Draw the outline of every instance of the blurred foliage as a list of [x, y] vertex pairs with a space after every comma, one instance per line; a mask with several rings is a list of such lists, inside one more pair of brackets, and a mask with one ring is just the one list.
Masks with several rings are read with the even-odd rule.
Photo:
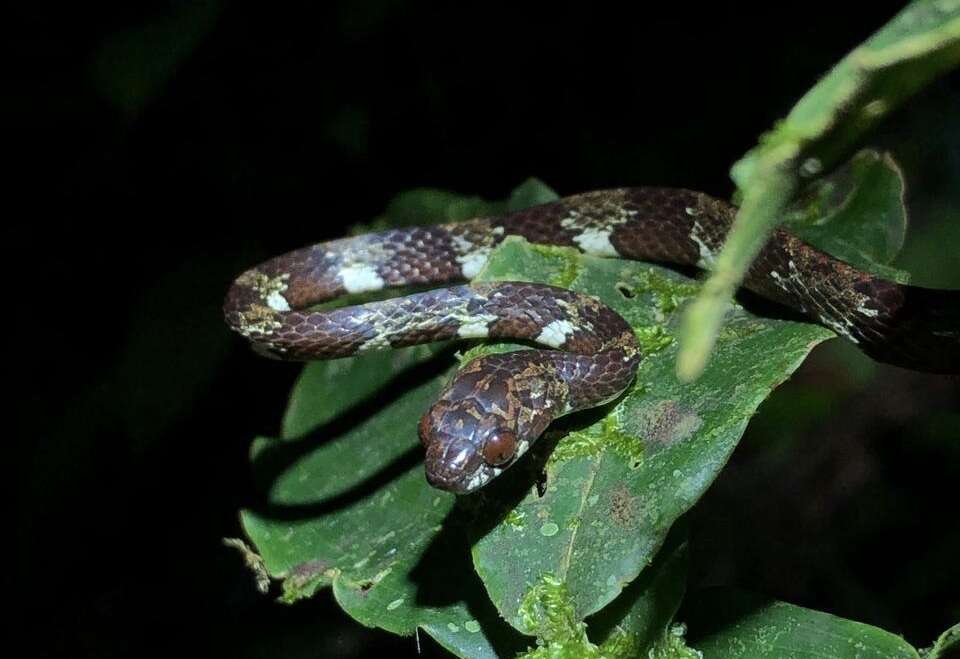
[[740, 192], [740, 211], [700, 295], [687, 311], [677, 368], [682, 379], [689, 380], [700, 375], [720, 327], [726, 307], [748, 269], [803, 183], [833, 169], [879, 122], [925, 86], [960, 63], [960, 3], [953, 0], [915, 0], [875, 34], [851, 52], [798, 101], [786, 118], [762, 138], [759, 144], [736, 163], [731, 172]]
[[171, 13], [158, 15], [155, 20], [117, 33], [103, 43], [92, 64], [92, 74], [95, 84], [102, 94], [131, 121], [153, 100], [161, 93], [163, 86], [173, 78], [177, 70], [202, 42], [215, 23], [220, 11], [220, 3], [216, 0], [193, 0], [189, 2], [171, 3]]
[[688, 612], [692, 629], [704, 628], [690, 641], [708, 657], [723, 657], [727, 659], [800, 659], [806, 657], [848, 657], [858, 659], [919, 659], [918, 652], [900, 637], [876, 628], [780, 602], [770, 602], [754, 595], [735, 592], [720, 591], [697, 594], [694, 607]]

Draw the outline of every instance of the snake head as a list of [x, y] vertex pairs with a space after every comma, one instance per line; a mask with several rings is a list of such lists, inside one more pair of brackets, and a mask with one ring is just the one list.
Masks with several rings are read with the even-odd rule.
[[460, 494], [470, 493], [484, 486], [518, 460], [541, 434], [554, 418], [554, 410], [548, 399], [535, 393], [542, 388], [537, 375], [530, 370], [526, 377], [518, 373], [515, 363], [505, 370], [505, 362], [518, 360], [521, 352], [483, 357], [473, 361], [461, 370], [422, 418], [419, 425], [419, 435], [426, 449], [425, 465], [427, 480], [435, 487]]

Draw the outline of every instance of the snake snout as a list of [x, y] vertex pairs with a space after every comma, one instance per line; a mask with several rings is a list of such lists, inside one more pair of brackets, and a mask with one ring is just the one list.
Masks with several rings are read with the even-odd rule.
[[470, 442], [461, 438], [435, 438], [426, 445], [425, 467], [426, 477], [431, 486], [456, 493], [467, 493], [481, 486], [488, 480], [484, 475], [484, 463], [482, 458]]

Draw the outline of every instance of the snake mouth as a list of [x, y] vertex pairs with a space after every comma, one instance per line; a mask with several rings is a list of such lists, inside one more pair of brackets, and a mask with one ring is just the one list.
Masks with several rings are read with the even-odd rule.
[[427, 481], [433, 487], [458, 494], [466, 494], [480, 488], [500, 473], [501, 469], [488, 467], [472, 443], [462, 438], [453, 438], [445, 440], [435, 439], [427, 445], [425, 460], [425, 469]]
[[460, 475], [453, 475], [426, 469], [426, 478], [429, 484], [433, 487], [456, 494], [466, 494], [473, 491]]

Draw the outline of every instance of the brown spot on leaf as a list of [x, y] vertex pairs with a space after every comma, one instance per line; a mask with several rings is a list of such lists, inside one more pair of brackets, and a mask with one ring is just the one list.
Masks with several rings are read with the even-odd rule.
[[665, 400], [657, 403], [646, 410], [639, 420], [639, 433], [649, 444], [657, 446], [669, 446], [690, 437], [699, 429], [703, 422], [702, 418], [695, 412], [672, 400]]
[[621, 485], [612, 491], [610, 509], [612, 518], [618, 526], [628, 528], [635, 526], [639, 517], [638, 503], [637, 499], [629, 490], [626, 486]]
[[326, 562], [319, 560], [310, 560], [295, 566], [290, 572], [288, 579], [297, 587], [301, 587], [309, 582], [314, 578], [322, 574], [327, 570], [328, 566]]

